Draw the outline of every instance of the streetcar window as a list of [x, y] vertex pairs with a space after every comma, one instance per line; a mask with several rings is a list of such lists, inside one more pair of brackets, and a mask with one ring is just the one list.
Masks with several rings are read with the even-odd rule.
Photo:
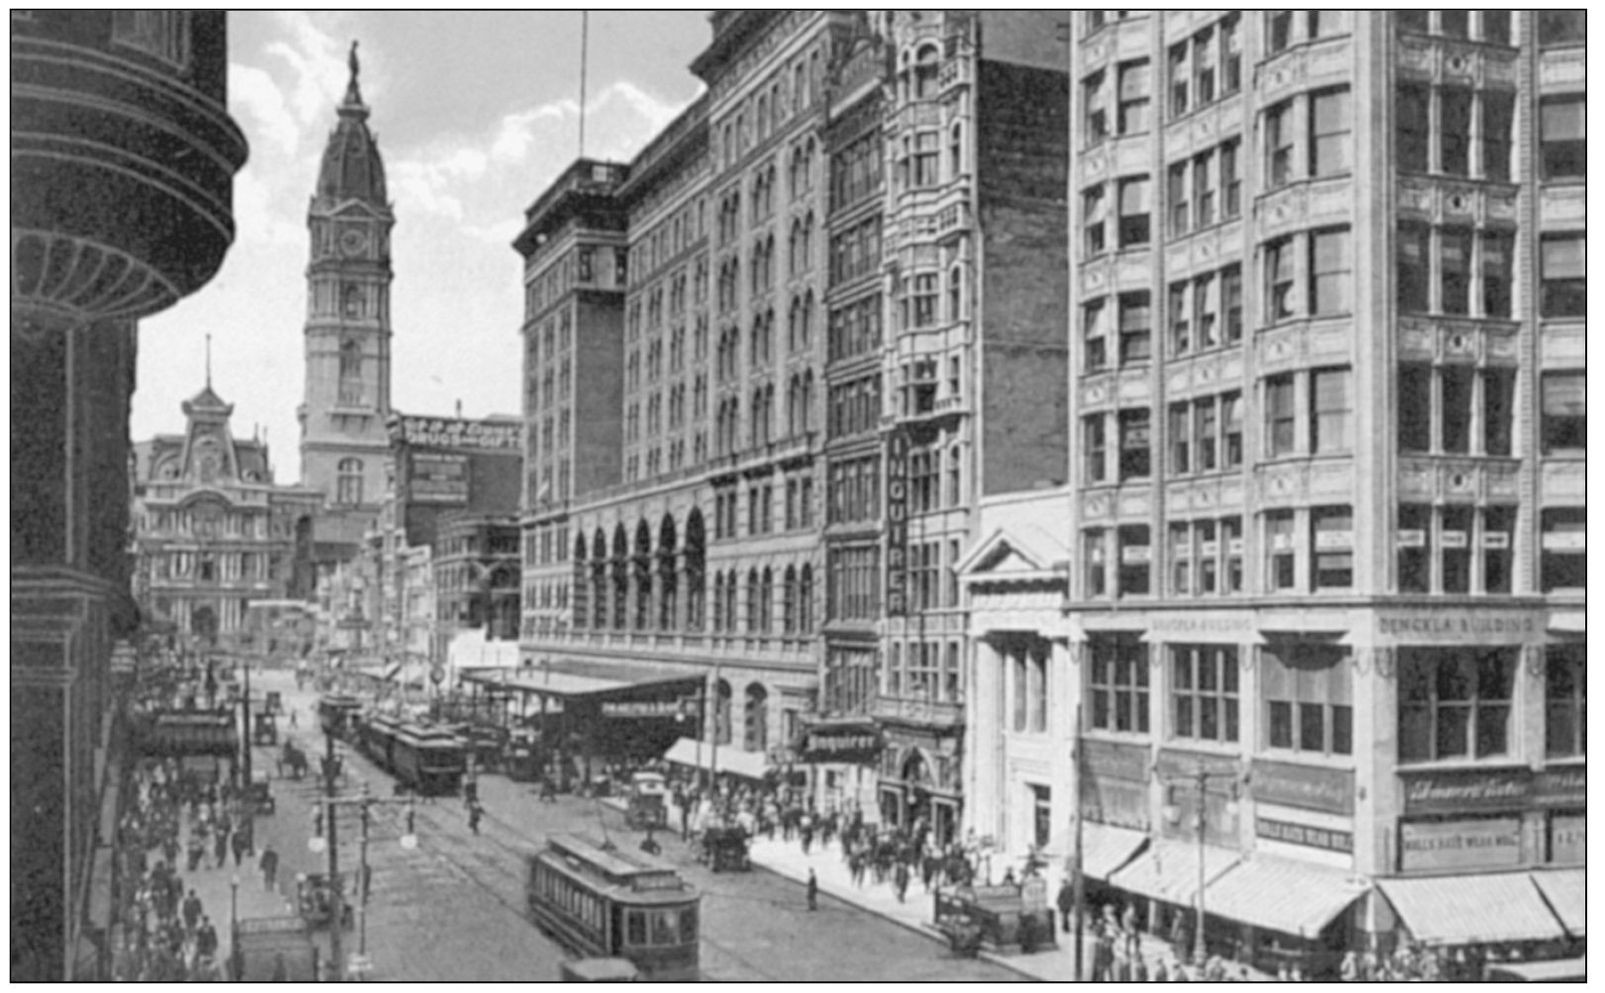
[[638, 911], [630, 911], [627, 918], [627, 943], [635, 947], [647, 944], [647, 932], [644, 912]]
[[659, 946], [677, 944], [679, 940], [676, 913], [672, 910], [658, 910], [651, 913], [651, 944]]
[[698, 909], [694, 906], [685, 908], [681, 912], [681, 943], [689, 945], [695, 944], [698, 939], [697, 933], [698, 927]]

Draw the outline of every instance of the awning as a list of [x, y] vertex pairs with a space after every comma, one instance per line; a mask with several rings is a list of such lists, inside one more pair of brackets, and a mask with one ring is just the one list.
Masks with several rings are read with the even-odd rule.
[[1586, 896], [1586, 870], [1579, 868], [1533, 872], [1532, 878], [1548, 903], [1567, 931], [1576, 938], [1585, 938]]
[[1206, 912], [1259, 927], [1305, 938], [1313, 938], [1341, 913], [1369, 889], [1369, 885], [1339, 870], [1276, 856], [1255, 855], [1233, 867], [1205, 890]]
[[712, 765], [717, 773], [728, 773], [762, 781], [768, 768], [767, 757], [763, 753], [747, 752], [730, 745], [718, 746], [716, 757], [714, 747], [708, 742], [699, 742], [695, 739], [681, 738], [663, 755], [666, 762], [690, 767], [707, 769]]
[[[1150, 838], [1148, 833], [1091, 822], [1084, 822], [1082, 829], [1082, 870], [1084, 875], [1099, 879], [1107, 879], [1111, 873], [1124, 866]], [[1072, 855], [1074, 841], [1073, 836], [1070, 840]]]
[[563, 699], [616, 700], [664, 699], [702, 692], [705, 682], [703, 675], [670, 672], [646, 666], [597, 660], [560, 659], [513, 670], [502, 668], [478, 668], [460, 671], [461, 681], [491, 685], [511, 691]]
[[1416, 939], [1424, 944], [1453, 946], [1473, 944], [1552, 940], [1563, 936], [1562, 924], [1548, 907], [1531, 877], [1524, 872], [1423, 878], [1378, 880], [1378, 885]]
[[[1155, 899], [1174, 904], [1189, 905], [1195, 904], [1199, 882], [1199, 848], [1197, 844], [1171, 840], [1158, 840], [1147, 851], [1110, 877], [1111, 885]], [[1204, 883], [1206, 887], [1239, 860], [1241, 856], [1236, 850], [1207, 846], [1203, 849], [1204, 863]]]

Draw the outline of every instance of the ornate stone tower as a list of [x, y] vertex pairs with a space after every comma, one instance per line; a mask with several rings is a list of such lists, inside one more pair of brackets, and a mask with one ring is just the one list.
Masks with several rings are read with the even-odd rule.
[[302, 485], [325, 492], [331, 510], [376, 510], [386, 487], [389, 459], [385, 420], [390, 411], [391, 338], [390, 321], [390, 232], [395, 219], [387, 198], [383, 163], [366, 122], [369, 112], [359, 92], [356, 43], [349, 57], [351, 75], [335, 128], [329, 137], [309, 211], [310, 253], [305, 351], [306, 367], [304, 402], [299, 409]]

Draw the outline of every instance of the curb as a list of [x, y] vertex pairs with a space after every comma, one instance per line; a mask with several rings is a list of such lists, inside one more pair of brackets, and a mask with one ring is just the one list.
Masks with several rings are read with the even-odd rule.
[[[881, 920], [893, 923], [909, 931], [946, 947], [947, 941], [946, 936], [931, 925], [921, 922], [912, 922], [889, 915], [821, 888], [820, 893], [863, 912], [871, 914]], [[982, 950], [976, 958], [1006, 969], [1030, 981], [1041, 982], [1049, 981], [996, 953]], [[775, 866], [754, 860], [751, 864], [755, 868], [795, 883], [805, 883], [805, 879], [801, 879]]]

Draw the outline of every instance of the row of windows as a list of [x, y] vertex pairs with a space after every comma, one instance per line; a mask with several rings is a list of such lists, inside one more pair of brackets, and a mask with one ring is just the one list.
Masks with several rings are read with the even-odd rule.
[[[745, 595], [739, 599], [745, 607], [744, 624], [738, 608], [738, 597], [743, 585], [735, 570], [714, 574], [712, 594], [712, 631], [730, 633], [741, 631], [751, 634], [773, 633], [775, 620], [775, 573], [770, 567], [749, 570], [745, 583]], [[813, 631], [813, 573], [811, 565], [804, 565], [800, 571], [789, 565], [780, 580], [781, 634], [807, 634]]]
[[881, 514], [880, 487], [880, 458], [877, 453], [862, 457], [833, 462], [827, 472], [827, 524], [835, 524], [874, 521], [879, 519]]
[[1242, 208], [1242, 183], [1238, 162], [1242, 139], [1234, 138], [1222, 144], [1169, 167], [1168, 178], [1170, 213], [1169, 234], [1175, 237], [1238, 217]]
[[[1395, 12], [1394, 17], [1396, 27], [1399, 31], [1426, 34], [1435, 34], [1451, 38], [1481, 41], [1492, 44], [1509, 45], [1511, 41], [1511, 12], [1496, 10], [1471, 11], [1463, 10], [1410, 10]], [[1539, 34], [1541, 43], [1549, 41], [1556, 21], [1548, 12], [1539, 12]]]
[[[1434, 366], [1422, 363], [1400, 364], [1398, 375], [1398, 443], [1401, 453], [1511, 455], [1516, 370], [1505, 368], [1478, 369], [1462, 365]], [[1547, 426], [1559, 428], [1552, 437], [1547, 430], [1544, 434], [1544, 452], [1566, 447], [1566, 430], [1559, 425]]]
[[830, 285], [834, 286], [880, 271], [882, 248], [882, 218], [877, 214], [854, 226], [841, 231], [832, 236], [829, 273]]
[[827, 549], [827, 617], [831, 620], [874, 620], [880, 618], [882, 601], [881, 588], [880, 549], [878, 543], [862, 546], [831, 547]]
[[832, 156], [831, 166], [830, 211], [838, 211], [878, 190], [883, 182], [883, 142], [878, 128], [872, 128], [865, 134], [851, 142]]
[[1509, 91], [1477, 90], [1468, 87], [1410, 82], [1399, 84], [1396, 90], [1396, 143], [1397, 165], [1401, 172], [1435, 173], [1503, 182], [1510, 180], [1515, 94]]
[[871, 353], [880, 348], [883, 338], [882, 296], [877, 293], [833, 309], [830, 314], [827, 347], [828, 361], [835, 362]]
[[[1238, 92], [1242, 82], [1242, 42], [1239, 15], [1234, 13], [1194, 34], [1191, 38], [1171, 45], [1168, 57], [1172, 118], [1178, 117]], [[1219, 70], [1217, 87], [1217, 66]]]
[[888, 698], [908, 699], [957, 704], [963, 702], [963, 678], [959, 642], [913, 641], [906, 643], [893, 641], [885, 658], [883, 691]]
[[718, 153], [723, 168], [727, 169], [750, 148], [759, 144], [785, 125], [788, 114], [795, 115], [812, 106], [822, 95], [824, 82], [822, 50], [816, 47], [806, 57], [799, 55], [790, 68], [779, 68], [765, 86], [760, 84], [747, 104], [725, 119], [719, 133], [722, 138]]
[[875, 373], [831, 387], [827, 428], [828, 437], [834, 439], [877, 430], [880, 421], [882, 401], [880, 373]]
[[[1408, 647], [1398, 649], [1399, 682], [1398, 757], [1401, 762], [1501, 759], [1517, 752], [1517, 740], [1512, 721], [1518, 648], [1483, 649]], [[1311, 642], [1270, 645], [1260, 651], [1261, 746], [1330, 756], [1353, 754], [1353, 676], [1347, 648]], [[1236, 646], [1167, 644], [1167, 734], [1172, 737], [1228, 744], [1241, 740], [1241, 657]], [[1090, 723], [1094, 729], [1145, 735], [1150, 733], [1150, 678], [1147, 647], [1133, 634], [1095, 636], [1089, 644]], [[1586, 663], [1583, 645], [1547, 647], [1544, 711], [1545, 754], [1552, 759], [1586, 754]], [[1016, 702], [1017, 714], [1030, 703]]]

